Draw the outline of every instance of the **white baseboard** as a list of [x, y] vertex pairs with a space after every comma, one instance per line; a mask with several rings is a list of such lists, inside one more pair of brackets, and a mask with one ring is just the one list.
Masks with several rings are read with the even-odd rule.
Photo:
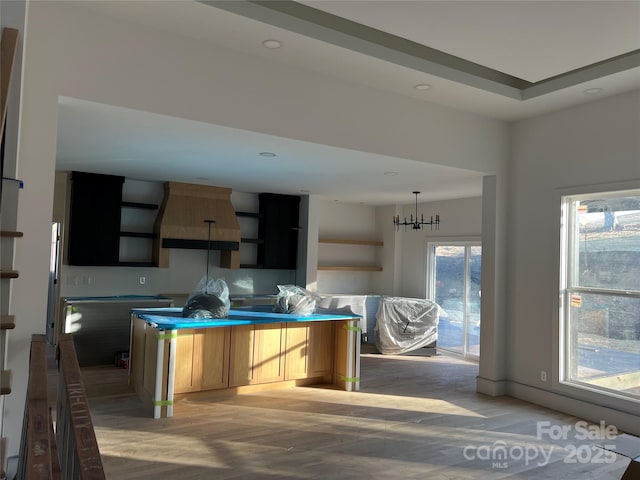
[[487, 379], [479, 376], [476, 377], [477, 383], [476, 389], [478, 393], [482, 393], [491, 396], [499, 396], [506, 395], [508, 387], [508, 382], [504, 380], [493, 380]]
[[608, 425], [615, 425], [619, 431], [640, 436], [640, 415], [629, 413], [577, 399], [556, 393], [515, 382], [507, 381], [505, 394], [519, 399], [565, 413], [596, 423], [603, 421]]

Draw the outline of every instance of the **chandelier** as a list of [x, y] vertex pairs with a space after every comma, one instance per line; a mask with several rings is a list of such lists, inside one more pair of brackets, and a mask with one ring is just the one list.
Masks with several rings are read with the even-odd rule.
[[418, 216], [418, 195], [421, 193], [418, 191], [411, 192], [415, 195], [415, 220], [412, 213], [408, 222], [405, 216], [403, 223], [400, 220], [399, 214], [393, 217], [393, 221], [396, 231], [399, 231], [400, 226], [404, 226], [406, 231], [406, 227], [409, 226], [414, 230], [421, 230], [424, 225], [429, 225], [432, 231], [435, 228], [437, 231], [439, 228], [440, 219], [438, 214], [435, 215], [435, 220], [432, 215], [429, 221], [424, 221], [424, 215]]

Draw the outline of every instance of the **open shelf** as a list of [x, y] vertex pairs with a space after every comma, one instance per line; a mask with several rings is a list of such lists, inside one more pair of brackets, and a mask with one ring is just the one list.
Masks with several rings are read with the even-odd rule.
[[236, 211], [235, 214], [239, 217], [243, 217], [256, 218], [256, 219], [260, 218], [260, 214], [258, 213], [250, 212], [246, 212]]
[[141, 232], [121, 231], [120, 234], [121, 237], [139, 238], [143, 238], [154, 239], [158, 237], [155, 233], [143, 232]]
[[3, 314], [1, 315], [0, 316], [0, 330], [7, 330], [14, 329], [15, 327], [15, 315]]
[[370, 240], [341, 239], [324, 238], [320, 238], [318, 243], [333, 244], [353, 245], [376, 246], [382, 246], [384, 245], [382, 241]]
[[156, 210], [160, 207], [156, 204], [146, 203], [137, 202], [123, 201], [121, 203], [121, 207], [124, 208], [136, 208], [141, 209]]
[[18, 238], [23, 237], [23, 232], [17, 231], [10, 231], [2, 230], [4, 231], [0, 231], [0, 237]]
[[320, 271], [359, 271], [374, 272], [378, 272], [382, 271], [382, 267], [378, 266], [318, 266], [317, 270]]
[[[318, 265], [317, 270], [320, 271], [331, 271], [354, 272], [358, 271], [363, 272], [379, 272], [383, 270], [381, 266], [373, 265], [339, 265], [342, 263], [350, 263], [348, 262], [340, 261], [336, 258], [333, 259], [337, 264], [331, 264], [333, 260], [319, 260], [326, 265]], [[317, 240], [319, 244], [345, 245], [371, 247], [381, 247], [385, 245], [382, 241], [375, 240], [355, 239], [321, 237]], [[353, 263], [374, 263], [374, 261], [369, 262], [365, 261], [356, 261]]]
[[12, 371], [8, 370], [0, 371], [0, 395], [7, 395], [11, 393], [12, 375]]

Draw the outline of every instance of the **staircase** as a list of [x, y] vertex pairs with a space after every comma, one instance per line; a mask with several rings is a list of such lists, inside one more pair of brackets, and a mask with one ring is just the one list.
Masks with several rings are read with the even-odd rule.
[[[18, 194], [23, 185], [21, 181], [2, 176], [0, 196], [0, 349], [1, 353], [0, 358], [0, 480], [4, 480], [7, 475], [7, 463], [8, 439], [4, 437], [4, 423], [5, 419], [4, 404], [5, 396], [11, 394], [12, 380], [12, 372], [5, 369], [7, 358], [8, 335], [15, 327], [15, 316], [10, 313], [11, 303], [11, 283], [19, 277], [19, 273], [13, 266], [15, 241], [23, 236], [17, 229], [17, 216]], [[0, 105], [0, 144], [4, 138], [5, 126], [7, 111], [7, 101], [18, 37], [18, 31], [14, 29], [3, 28], [0, 43]], [[2, 169], [4, 172], [4, 148], [2, 154]]]

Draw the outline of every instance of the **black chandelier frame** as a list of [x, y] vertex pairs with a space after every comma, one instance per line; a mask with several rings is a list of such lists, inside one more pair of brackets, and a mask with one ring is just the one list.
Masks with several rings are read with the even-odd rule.
[[424, 221], [424, 215], [422, 214], [418, 217], [418, 195], [422, 192], [418, 191], [411, 192], [415, 195], [415, 219], [412, 213], [408, 221], [406, 217], [404, 217], [404, 221], [400, 221], [400, 216], [396, 214], [393, 218], [393, 222], [396, 232], [399, 231], [401, 226], [405, 226], [405, 232], [408, 226], [413, 230], [422, 230], [424, 226], [430, 226], [431, 230], [439, 230], [440, 220], [440, 216], [436, 213], [435, 218], [431, 216], [429, 221]]

